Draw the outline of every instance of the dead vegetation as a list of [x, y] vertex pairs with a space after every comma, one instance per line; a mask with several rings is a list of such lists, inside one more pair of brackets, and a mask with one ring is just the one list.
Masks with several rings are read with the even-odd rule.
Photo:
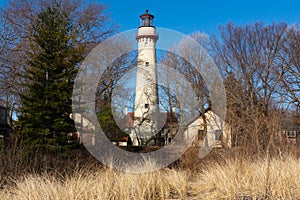
[[[124, 200], [129, 199], [300, 199], [300, 161], [295, 148], [285, 152], [282, 151], [267, 155], [258, 155], [242, 148], [224, 149], [214, 149], [203, 159], [198, 158], [199, 149], [191, 148], [177, 161], [168, 167], [151, 173], [133, 174], [120, 172], [101, 165], [100, 163], [81, 151], [68, 158], [64, 155], [56, 158], [36, 152], [30, 155], [25, 154], [25, 147], [16, 144], [2, 151], [0, 157], [1, 161], [0, 182], [1, 186], [0, 193], [0, 199], [7, 200], [13, 199], [17, 200], [54, 199], [120, 199]], [[149, 166], [156, 164], [148, 162]]]

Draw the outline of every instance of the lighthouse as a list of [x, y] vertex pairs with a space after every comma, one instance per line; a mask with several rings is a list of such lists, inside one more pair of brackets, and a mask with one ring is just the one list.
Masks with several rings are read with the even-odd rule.
[[158, 39], [158, 35], [156, 32], [156, 28], [153, 23], [154, 15], [150, 14], [147, 9], [146, 12], [140, 16], [140, 24], [137, 33], [136, 38], [138, 45], [138, 60], [137, 67], [135, 96], [134, 113], [134, 127], [130, 135], [134, 146], [144, 146], [155, 145], [157, 137], [158, 131], [159, 103], [158, 95], [157, 78], [156, 53], [156, 43]]

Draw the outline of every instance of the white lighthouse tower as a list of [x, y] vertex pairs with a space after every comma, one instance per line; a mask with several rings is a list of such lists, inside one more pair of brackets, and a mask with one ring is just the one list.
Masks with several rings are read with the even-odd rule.
[[134, 111], [134, 128], [131, 134], [132, 141], [134, 146], [141, 146], [154, 145], [155, 140], [158, 129], [159, 106], [158, 101], [157, 75], [156, 58], [156, 41], [158, 40], [158, 36], [156, 32], [156, 29], [153, 23], [154, 16], [148, 13], [148, 9], [146, 12], [140, 16], [140, 25], [137, 34], [136, 39], [138, 43], [138, 61], [137, 68], [136, 87], [136, 91]]

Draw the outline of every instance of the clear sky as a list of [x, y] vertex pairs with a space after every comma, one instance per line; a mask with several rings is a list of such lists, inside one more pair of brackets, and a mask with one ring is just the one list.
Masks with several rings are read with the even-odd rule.
[[257, 21], [261, 21], [267, 24], [274, 22], [284, 21], [288, 23], [298, 23], [300, 20], [300, 0], [286, 0], [282, 1], [276, 0], [212, 0], [208, 1], [194, 0], [98, 0], [109, 6], [107, 10], [109, 13], [113, 21], [121, 26], [120, 31], [136, 28], [139, 22], [139, 15], [145, 12], [149, 8], [149, 12], [155, 15], [155, 22], [157, 27], [169, 28], [187, 34], [197, 31], [208, 33], [206, 34], [217, 33], [217, 25], [226, 25], [229, 20], [236, 24], [243, 24], [252, 23]]
[[[155, 15], [155, 22], [157, 27], [169, 28], [187, 34], [197, 31], [208, 33], [206, 34], [217, 33], [217, 25], [226, 25], [229, 20], [236, 24], [243, 24], [252, 23], [257, 21], [261, 21], [267, 24], [270, 23], [284, 21], [288, 23], [299, 23], [300, 19], [300, 0], [248, 0], [211, 0], [207, 1], [197, 0], [87, 0], [91, 2], [96, 1], [101, 2], [108, 6], [107, 11], [114, 22], [120, 26], [119, 32], [137, 27], [139, 22], [139, 15], [145, 12], [149, 8], [149, 12]], [[0, 6], [7, 4], [8, 0], [0, 0]]]

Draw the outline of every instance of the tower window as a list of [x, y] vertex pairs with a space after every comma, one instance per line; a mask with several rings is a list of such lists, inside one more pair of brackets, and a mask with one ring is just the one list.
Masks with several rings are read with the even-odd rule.
[[149, 104], [145, 104], [145, 108], [148, 109], [149, 108]]
[[149, 67], [149, 62], [145, 62], [145, 66], [148, 67]]

